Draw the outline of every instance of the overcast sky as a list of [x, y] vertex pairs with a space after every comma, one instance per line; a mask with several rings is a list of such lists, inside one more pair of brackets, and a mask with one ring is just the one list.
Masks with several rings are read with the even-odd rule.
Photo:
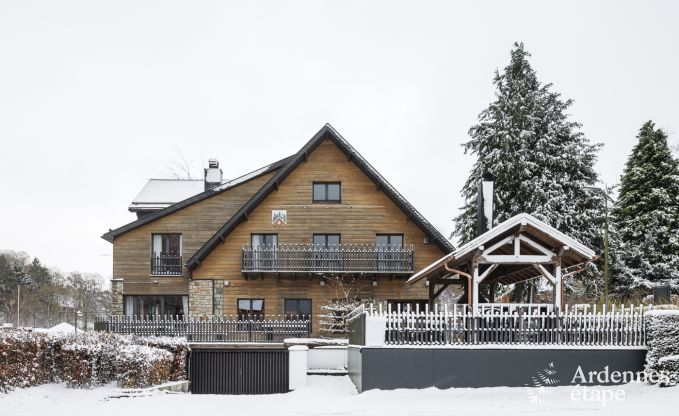
[[493, 99], [492, 72], [507, 65], [513, 41], [524, 41], [541, 81], [554, 83], [554, 89], [575, 101], [571, 114], [592, 141], [605, 143], [597, 169], [607, 183], [616, 183], [640, 125], [649, 118], [667, 130], [674, 145], [679, 141], [679, 9], [676, 2], [527, 1], [475, 2], [386, 2], [120, 1], [0, 1], [0, 249], [22, 250], [64, 271], [77, 270], [111, 276], [111, 245], [99, 235], [135, 219], [126, 207], [150, 177], [165, 177], [178, 148], [198, 166], [215, 156], [230, 179], [295, 152], [328, 121], [446, 236], [453, 230], [452, 218], [463, 203], [459, 193], [473, 160], [460, 149], [479, 112]]

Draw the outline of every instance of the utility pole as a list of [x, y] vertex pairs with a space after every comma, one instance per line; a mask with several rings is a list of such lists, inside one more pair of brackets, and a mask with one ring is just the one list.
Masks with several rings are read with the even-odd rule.
[[21, 327], [20, 326], [20, 284], [17, 284], [17, 328]]
[[609, 305], [609, 264], [608, 247], [609, 241], [608, 206], [608, 199], [607, 190], [604, 190], [603, 194], [605, 205], [605, 210], [604, 247], [604, 299], [607, 310]]
[[608, 188], [604, 183], [604, 188], [592, 187], [585, 187], [585, 189], [601, 193], [604, 200], [604, 274], [604, 300], [607, 310], [609, 305], [609, 234], [609, 223], [608, 218], [609, 214], [608, 205]]

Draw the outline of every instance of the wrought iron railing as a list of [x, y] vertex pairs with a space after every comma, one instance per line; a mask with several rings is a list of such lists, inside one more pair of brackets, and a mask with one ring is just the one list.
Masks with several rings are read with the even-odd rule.
[[162, 254], [158, 255], [151, 256], [151, 275], [168, 276], [173, 276], [182, 275], [182, 255], [177, 255]]
[[316, 272], [339, 273], [353, 272], [358, 273], [413, 273], [413, 266], [414, 252], [412, 246], [343, 245], [329, 246], [306, 244], [290, 245], [262, 245], [254, 247], [249, 245], [244, 245], [242, 249], [242, 272]]
[[311, 332], [311, 322], [308, 317], [258, 317], [235, 317], [219, 316], [201, 317], [151, 316], [111, 316], [106, 322], [106, 328], [108, 332], [146, 336], [178, 336], [185, 337], [192, 342], [238, 342], [279, 343], [288, 338], [308, 338]]

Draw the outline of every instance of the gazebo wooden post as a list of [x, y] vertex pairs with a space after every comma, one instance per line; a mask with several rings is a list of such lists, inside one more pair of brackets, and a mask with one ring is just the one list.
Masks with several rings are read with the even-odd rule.
[[555, 265], [554, 284], [554, 305], [555, 313], [559, 316], [562, 305], [562, 291], [563, 287], [562, 282], [562, 276], [561, 257], [557, 257]]
[[435, 290], [436, 278], [426, 280], [428, 281], [428, 297], [429, 297], [428, 301], [429, 311], [433, 311], [434, 302]]
[[478, 307], [479, 298], [479, 263], [474, 260], [472, 270], [472, 301], [471, 305], [473, 314], [476, 315]]

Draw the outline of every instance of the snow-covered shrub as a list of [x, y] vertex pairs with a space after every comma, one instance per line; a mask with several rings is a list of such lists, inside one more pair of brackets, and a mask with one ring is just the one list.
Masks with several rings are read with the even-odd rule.
[[2, 330], [0, 334], [0, 392], [5, 392], [15, 387], [29, 387], [51, 381], [51, 375], [45, 367], [44, 363], [48, 345], [45, 336], [22, 330]]
[[146, 337], [133, 337], [133, 343], [140, 345], [144, 345], [156, 348], [170, 352], [172, 355], [172, 363], [170, 371], [169, 379], [173, 381], [184, 380], [188, 377], [186, 371], [189, 348], [188, 343], [185, 338], [171, 337], [148, 336]]
[[162, 337], [139, 337], [97, 332], [62, 334], [35, 333], [22, 330], [0, 330], [0, 392], [4, 392], [16, 387], [27, 387], [52, 382], [67, 382], [70, 387], [90, 387], [116, 381], [122, 387], [144, 387], [169, 381], [186, 379], [186, 363], [188, 351], [188, 345], [185, 339]]
[[646, 313], [646, 333], [648, 349], [647, 357], [646, 370], [658, 374], [666, 374], [668, 378], [660, 378], [659, 386], [669, 386], [679, 384], [679, 310], [671, 310], [653, 310]]
[[169, 381], [172, 368], [173, 356], [170, 352], [156, 348], [139, 345], [126, 345], [118, 350], [115, 360], [116, 374], [116, 378], [120, 387], [145, 387]]

